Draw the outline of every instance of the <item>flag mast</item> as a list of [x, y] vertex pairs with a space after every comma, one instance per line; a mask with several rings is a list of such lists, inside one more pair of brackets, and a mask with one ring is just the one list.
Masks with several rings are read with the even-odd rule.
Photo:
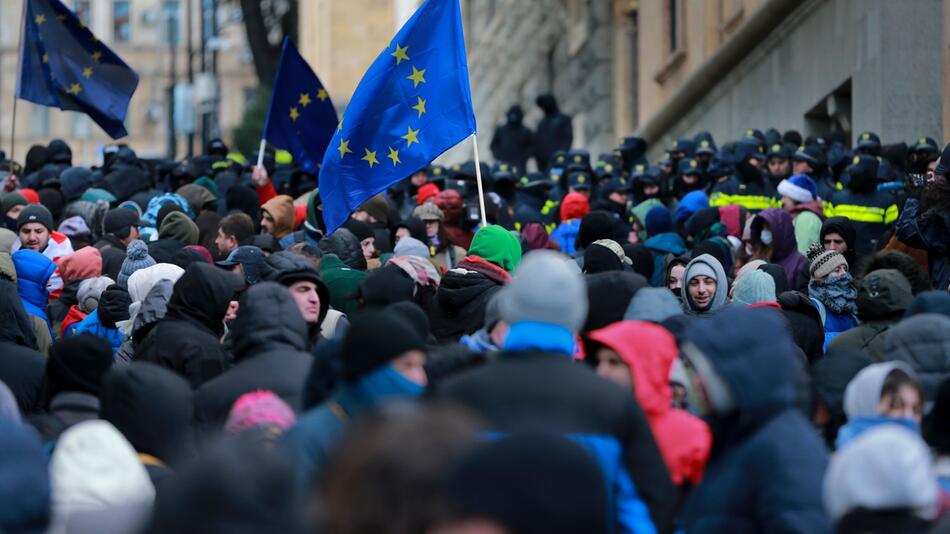
[[[16, 116], [18, 99], [17, 94], [17, 90], [19, 83], [19, 78], [20, 64], [22, 61], [23, 39], [23, 31], [25, 26], [26, 14], [28, 9], [27, 0], [23, 0], [18, 38], [18, 44], [16, 64], [16, 69], [17, 75], [13, 95], [13, 110], [11, 118], [11, 126], [10, 151], [9, 160], [15, 162], [15, 138]], [[15, 174], [13, 170], [11, 167], [11, 174]]]
[[477, 132], [472, 134], [476, 178], [480, 209], [481, 223], [483, 227], [488, 225], [487, 221], [482, 180], [479, 154], [477, 140]]

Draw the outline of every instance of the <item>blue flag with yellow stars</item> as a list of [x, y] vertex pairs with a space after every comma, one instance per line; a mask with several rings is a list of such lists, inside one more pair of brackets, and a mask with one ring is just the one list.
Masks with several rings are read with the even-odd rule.
[[290, 152], [297, 164], [315, 175], [338, 124], [337, 114], [326, 89], [290, 40], [285, 37], [274, 83], [272, 96], [263, 134], [264, 139], [273, 146]]
[[345, 112], [325, 154], [319, 177], [319, 191], [323, 204], [323, 217], [329, 234], [344, 223], [352, 212], [372, 197], [424, 167], [441, 154], [475, 132], [476, 126], [472, 103], [459, 5], [457, 0], [426, 0], [364, 74]]
[[139, 77], [122, 59], [97, 39], [79, 18], [58, 0], [24, 0], [26, 12], [22, 32], [22, 50], [19, 62], [16, 96], [36, 104], [85, 113], [114, 139], [128, 135], [124, 125], [129, 102], [138, 84]]

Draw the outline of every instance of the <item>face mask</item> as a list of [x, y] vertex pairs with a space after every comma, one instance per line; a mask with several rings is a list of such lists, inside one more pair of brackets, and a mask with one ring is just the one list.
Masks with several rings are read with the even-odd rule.
[[768, 245], [772, 244], [773, 240], [773, 235], [771, 231], [767, 229], [763, 229], [760, 236], [760, 240], [764, 245]]

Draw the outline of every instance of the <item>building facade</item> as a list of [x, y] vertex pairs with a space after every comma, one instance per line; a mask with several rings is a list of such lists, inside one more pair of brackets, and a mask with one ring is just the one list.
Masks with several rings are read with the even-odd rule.
[[[195, 81], [214, 79], [201, 74], [202, 57], [200, 51], [203, 31], [208, 38], [211, 32], [210, 15], [202, 18], [202, 5], [206, 10], [211, 3], [204, 0], [62, 0], [88, 25], [95, 35], [111, 48], [139, 74], [140, 82], [129, 106], [126, 124], [129, 136], [114, 142], [92, 121], [82, 114], [34, 105], [21, 99], [16, 105], [16, 159], [21, 161], [31, 144], [45, 144], [55, 138], [63, 139], [72, 147], [75, 164], [100, 164], [102, 147], [116, 142], [127, 143], [142, 157], [165, 157], [169, 154], [170, 88], [173, 79], [181, 84], [187, 82], [187, 48], [189, 27], [193, 46], [192, 67]], [[196, 114], [191, 115], [195, 128], [193, 151], [200, 153], [201, 130], [204, 124], [210, 136], [219, 135], [227, 139], [232, 129], [239, 123], [248, 98], [257, 84], [238, 5], [221, 4], [217, 16], [217, 39], [206, 39], [205, 70], [211, 71], [212, 58], [216, 55], [218, 88], [217, 99], [210, 98], [205, 106], [194, 106], [194, 100], [178, 100], [187, 103], [178, 110], [187, 123], [188, 112], [216, 110], [217, 120], [203, 120]], [[17, 71], [17, 55], [22, 6], [22, 0], [0, 0], [0, 148], [9, 154], [12, 113]], [[180, 158], [188, 153], [188, 136], [179, 129], [175, 139], [175, 157]], [[201, 84], [197, 82], [193, 96], [199, 96]]]

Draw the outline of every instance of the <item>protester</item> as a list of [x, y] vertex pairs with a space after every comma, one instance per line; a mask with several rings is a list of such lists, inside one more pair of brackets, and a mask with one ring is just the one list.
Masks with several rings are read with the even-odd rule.
[[683, 288], [681, 295], [684, 310], [687, 314], [701, 316], [710, 316], [728, 306], [728, 281], [721, 265], [712, 255], [704, 254], [689, 262], [685, 268], [682, 280]]
[[103, 265], [102, 270], [103, 274], [115, 280], [118, 276], [122, 266], [127, 256], [126, 250], [130, 243], [141, 238], [137, 227], [145, 222], [139, 220], [136, 212], [126, 208], [115, 208], [107, 212], [104, 219], [104, 232], [100, 239], [93, 245], [101, 252]]
[[932, 399], [936, 396], [939, 385], [950, 376], [950, 318], [943, 315], [924, 313], [904, 319], [887, 331], [885, 342], [886, 360], [906, 362], [914, 370], [925, 391], [928, 398]]
[[[283, 251], [271, 255], [264, 259], [259, 269], [261, 279], [278, 283], [287, 288], [301, 316], [306, 324], [306, 332], [305, 348], [310, 349], [319, 341], [322, 323], [330, 311], [330, 289], [321, 279], [315, 267], [305, 257], [289, 252]], [[345, 329], [347, 322], [344, 316], [342, 322], [337, 318], [336, 328]], [[280, 395], [281, 391], [275, 391]]]
[[225, 258], [234, 250], [240, 246], [244, 245], [248, 245], [255, 232], [254, 222], [250, 217], [243, 213], [232, 213], [222, 218], [219, 224], [215, 241], [215, 247], [217, 255], [221, 258]]
[[910, 366], [902, 362], [884, 362], [870, 365], [861, 370], [848, 384], [844, 398], [844, 411], [847, 417], [847, 423], [840, 428], [836, 440], [836, 448], [841, 449], [867, 429], [884, 424], [899, 424], [919, 434], [925, 397], [921, 386]]
[[824, 329], [824, 341], [823, 346], [826, 351], [829, 343], [840, 334], [858, 325], [857, 310], [857, 292], [845, 256], [836, 250], [828, 250], [814, 243], [807, 253], [810, 261], [809, 271], [811, 279], [808, 288], [810, 298], [819, 311]]
[[864, 351], [875, 363], [885, 360], [885, 343], [887, 330], [897, 323], [913, 299], [910, 284], [900, 272], [892, 269], [881, 269], [873, 272], [865, 276], [860, 285], [857, 296], [856, 303], [858, 318], [862, 323], [857, 326], [849, 329], [836, 336], [828, 345], [828, 350], [848, 347]]

